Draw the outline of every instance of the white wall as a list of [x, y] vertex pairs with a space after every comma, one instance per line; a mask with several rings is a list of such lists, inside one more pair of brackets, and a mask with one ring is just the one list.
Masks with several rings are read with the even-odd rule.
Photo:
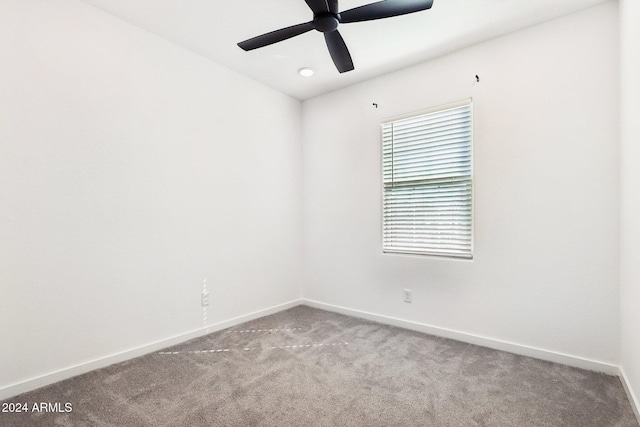
[[640, 3], [636, 0], [620, 0], [621, 32], [621, 107], [622, 118], [621, 135], [621, 288], [622, 328], [622, 369], [636, 405], [636, 410], [640, 410], [640, 234], [640, 170], [638, 166], [640, 162], [640, 31], [638, 24], [640, 20]]
[[[612, 2], [502, 37], [424, 64], [303, 102], [303, 218], [306, 279], [302, 297], [320, 303], [470, 334], [583, 359], [614, 368], [619, 363], [620, 329], [619, 306], [618, 75], [618, 37], [617, 2]], [[474, 98], [475, 164], [475, 259], [471, 261], [381, 254], [381, 219], [379, 122], [385, 118], [470, 97]], [[413, 289], [413, 304], [402, 301], [402, 289]]]
[[[0, 0], [0, 321], [0, 398], [18, 389], [12, 385], [240, 316], [298, 299], [304, 272], [304, 297], [316, 301], [617, 365], [622, 344], [622, 364], [630, 388], [640, 391], [639, 296], [638, 245], [632, 241], [638, 234], [638, 125], [628, 118], [639, 116], [638, 97], [638, 4], [622, 0], [623, 91], [621, 267], [619, 271], [617, 8], [613, 2], [449, 55], [440, 59], [305, 102], [302, 116], [298, 102], [73, 0]], [[475, 160], [476, 256], [472, 262], [380, 254], [380, 155], [378, 125], [383, 118], [473, 96], [475, 103]], [[199, 301], [203, 278], [208, 278], [211, 301], [205, 321]], [[303, 169], [299, 165], [300, 118], [304, 127]], [[622, 282], [622, 343], [620, 338], [618, 279]], [[413, 289], [414, 304], [402, 303], [403, 288]], [[304, 236], [305, 270], [300, 271], [302, 230]]]
[[[301, 199], [300, 186], [300, 103], [152, 35], [142, 31], [75, 0], [0, 0], [0, 324], [0, 395], [20, 391], [12, 385], [141, 346], [300, 298]], [[199, 302], [203, 279], [207, 278], [211, 295], [206, 322]]]

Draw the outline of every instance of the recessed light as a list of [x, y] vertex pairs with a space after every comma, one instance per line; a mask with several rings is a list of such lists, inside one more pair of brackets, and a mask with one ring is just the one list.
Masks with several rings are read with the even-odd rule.
[[298, 69], [298, 73], [302, 76], [305, 77], [309, 77], [313, 75], [314, 73], [314, 72], [311, 68], [305, 67]]

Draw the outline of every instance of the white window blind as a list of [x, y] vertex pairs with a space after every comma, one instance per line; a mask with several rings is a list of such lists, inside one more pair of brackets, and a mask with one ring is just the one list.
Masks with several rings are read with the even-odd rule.
[[382, 123], [383, 167], [383, 252], [450, 256], [472, 258], [472, 103], [468, 101], [461, 105], [442, 109], [434, 112]]

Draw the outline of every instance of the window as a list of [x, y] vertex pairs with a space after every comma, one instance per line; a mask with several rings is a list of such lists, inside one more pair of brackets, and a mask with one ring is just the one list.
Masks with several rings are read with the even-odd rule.
[[382, 124], [383, 176], [383, 252], [388, 253], [398, 253], [473, 258], [472, 233], [472, 104], [470, 99], [462, 103], [447, 106], [428, 113], [392, 120]]

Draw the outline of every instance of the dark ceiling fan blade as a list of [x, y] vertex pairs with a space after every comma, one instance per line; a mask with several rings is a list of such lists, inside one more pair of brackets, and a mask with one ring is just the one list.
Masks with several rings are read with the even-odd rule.
[[349, 23], [380, 19], [416, 12], [432, 8], [433, 0], [385, 0], [347, 10], [340, 13], [340, 23]]
[[305, 0], [305, 1], [314, 14], [325, 13], [330, 11], [329, 7], [328, 2], [327, 0]]
[[354, 69], [353, 62], [347, 47], [340, 33], [337, 31], [328, 32], [324, 33], [326, 43], [331, 57], [339, 72], [342, 73], [350, 71]]
[[247, 51], [273, 44], [293, 37], [315, 29], [313, 22], [308, 22], [306, 23], [300, 24], [273, 31], [238, 43], [238, 46]]
[[328, 5], [330, 13], [336, 15], [339, 13], [339, 9], [338, 0], [327, 0]]

